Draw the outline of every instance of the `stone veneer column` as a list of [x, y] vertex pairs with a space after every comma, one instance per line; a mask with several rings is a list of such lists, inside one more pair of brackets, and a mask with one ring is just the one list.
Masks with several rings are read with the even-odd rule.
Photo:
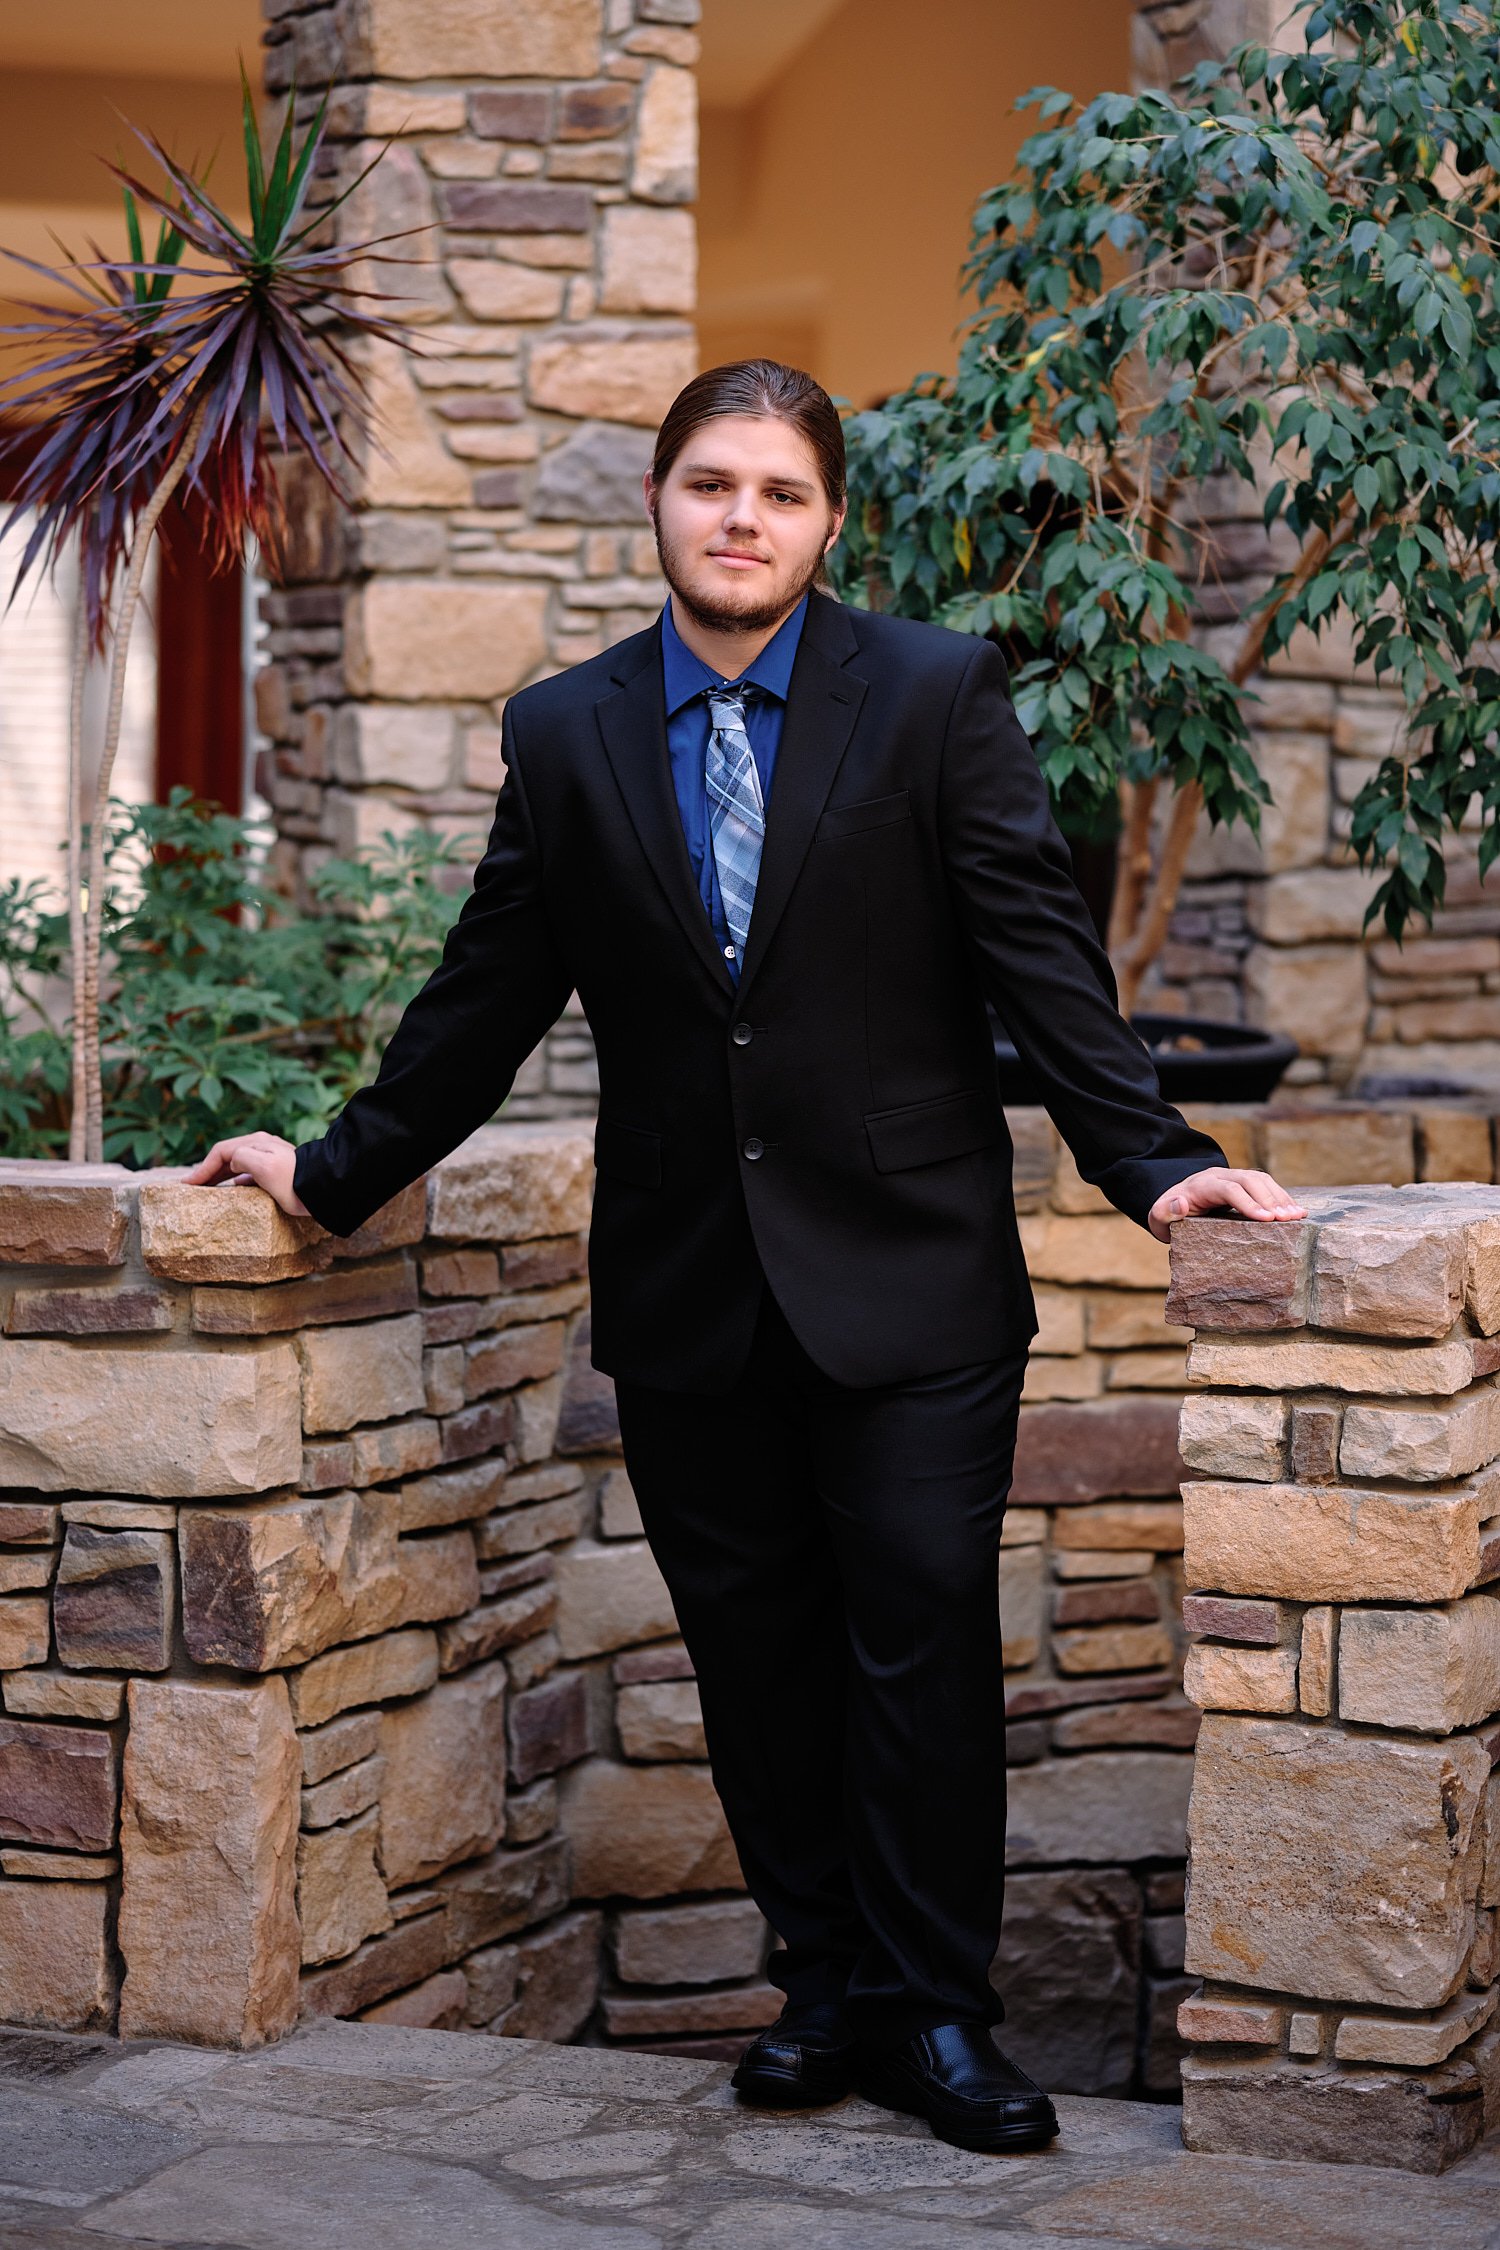
[[1307, 1196], [1308, 1221], [1273, 1225], [1195, 1218], [1174, 1228], [1171, 1316], [1196, 1328], [1181, 1422], [1188, 1628], [1201, 1637], [1188, 1656], [1185, 1690], [1203, 1709], [1191, 1805], [1186, 1969], [1204, 1980], [1178, 2016], [1193, 2052], [1184, 2066], [1184, 2140], [1194, 2149], [1439, 2169], [1467, 2150], [1500, 2112], [1500, 2027], [1496, 2027], [1500, 1833], [1500, 1387], [1500, 1193], [1480, 1185], [1328, 1188]]
[[[414, 349], [375, 346], [369, 362], [378, 427], [347, 516], [305, 473], [291, 473], [291, 541], [282, 583], [265, 601], [270, 661], [258, 680], [258, 718], [271, 746], [260, 767], [277, 826], [276, 875], [295, 892], [318, 861], [418, 823], [482, 841], [502, 774], [499, 720], [506, 696], [648, 624], [665, 596], [639, 490], [656, 424], [695, 366], [696, 194], [696, 0], [368, 0], [267, 0], [266, 88], [279, 97], [295, 82], [301, 111], [331, 93], [330, 193], [391, 144], [336, 222], [348, 240], [406, 233], [370, 271], [369, 284], [399, 297]], [[592, 1106], [596, 1080], [586, 1027], [573, 1015], [521, 1077], [513, 1114]]]

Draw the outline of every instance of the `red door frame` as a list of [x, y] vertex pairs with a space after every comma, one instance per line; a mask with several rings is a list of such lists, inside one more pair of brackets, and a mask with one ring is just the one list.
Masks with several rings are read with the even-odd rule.
[[190, 496], [185, 503], [169, 502], [160, 526], [156, 600], [158, 668], [156, 796], [162, 802], [177, 784], [235, 814], [244, 808], [244, 564], [211, 570], [200, 530], [201, 512]]

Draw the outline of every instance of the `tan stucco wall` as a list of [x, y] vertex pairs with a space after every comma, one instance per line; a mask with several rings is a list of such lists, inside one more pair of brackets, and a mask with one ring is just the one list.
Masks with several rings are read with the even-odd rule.
[[[906, 0], [845, 0], [754, 102], [731, 107], [705, 100], [701, 139], [699, 326], [703, 364], [761, 351], [806, 366], [833, 391], [863, 408], [925, 368], [952, 368], [961, 306], [958, 281], [974, 201], [1007, 171], [1036, 114], [1015, 115], [1016, 98], [1036, 84], [1054, 84], [1085, 94], [1130, 84], [1130, 0], [1059, 0], [1049, 9], [1022, 8], [1012, 0], [952, 0], [918, 11]], [[716, 10], [704, 7], [704, 86], [712, 92]]]
[[[74, 255], [87, 258], [91, 240], [109, 255], [124, 255], [125, 239], [118, 189], [99, 159], [116, 159], [154, 179], [150, 160], [128, 129], [131, 124], [156, 134], [174, 154], [194, 167], [210, 164], [210, 184], [238, 214], [243, 198], [243, 158], [240, 147], [238, 65], [242, 57], [252, 85], [259, 84], [261, 18], [255, 0], [68, 0], [49, 8], [0, 10], [0, 248], [47, 263], [59, 263], [58, 237]], [[49, 292], [20, 266], [0, 262], [0, 322], [14, 321], [16, 300]]]

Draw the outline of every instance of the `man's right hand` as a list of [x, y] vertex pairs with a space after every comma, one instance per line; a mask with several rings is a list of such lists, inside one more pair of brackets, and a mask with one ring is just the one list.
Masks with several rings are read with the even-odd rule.
[[217, 1141], [206, 1157], [186, 1173], [184, 1184], [205, 1186], [255, 1184], [265, 1190], [285, 1213], [295, 1217], [311, 1217], [294, 1188], [295, 1144], [264, 1131]]

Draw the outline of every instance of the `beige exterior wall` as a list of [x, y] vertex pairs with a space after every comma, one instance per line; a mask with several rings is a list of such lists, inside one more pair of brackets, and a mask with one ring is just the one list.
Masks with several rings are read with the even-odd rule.
[[1014, 111], [1018, 96], [1037, 84], [1060, 85], [1085, 96], [1129, 81], [1131, 0], [1063, 0], [1052, 11], [956, 0], [916, 16], [905, 0], [849, 0], [832, 11], [807, 8], [812, 34], [749, 99], [738, 98], [730, 66], [741, 69], [722, 18], [744, 0], [706, 0], [704, 16], [699, 325], [704, 364], [762, 352], [808, 367], [829, 390], [863, 409], [925, 369], [952, 370], [962, 312], [958, 280], [975, 199], [1006, 173], [1037, 115]]
[[[258, 83], [259, 10], [255, 0], [71, 0], [58, 9], [12, 7], [0, 12], [0, 247], [52, 264], [60, 258], [55, 236], [84, 258], [91, 240], [109, 255], [126, 253], [119, 192], [101, 160], [115, 159], [151, 178], [150, 162], [124, 122], [154, 133], [180, 159], [200, 166], [216, 154], [212, 185], [238, 211], [244, 166], [240, 152], [238, 60], [242, 57], [253, 86]], [[15, 320], [17, 302], [33, 293], [23, 268], [0, 263], [0, 323]], [[0, 372], [10, 363], [9, 350], [0, 338]]]

